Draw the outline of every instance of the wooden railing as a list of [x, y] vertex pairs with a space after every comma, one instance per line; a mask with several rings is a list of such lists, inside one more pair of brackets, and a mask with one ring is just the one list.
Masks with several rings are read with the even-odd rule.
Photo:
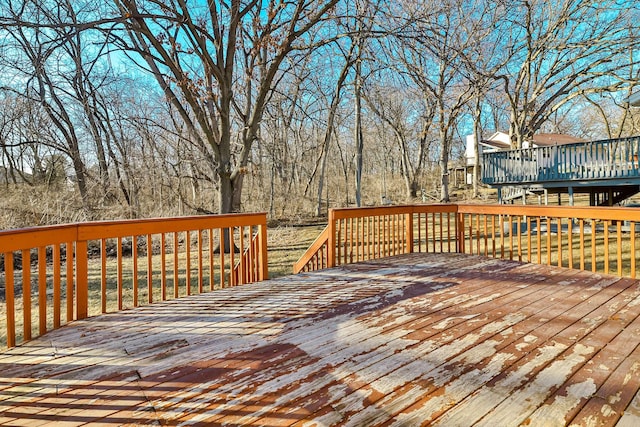
[[461, 227], [460, 240], [465, 243], [458, 246], [462, 252], [517, 260], [630, 277], [636, 278], [637, 234], [640, 230], [640, 210], [635, 208], [599, 207], [574, 207], [470, 205], [458, 205], [458, 216]]
[[457, 228], [455, 215], [456, 205], [416, 205], [386, 207], [330, 209], [327, 227], [294, 266], [294, 272], [311, 271], [355, 262], [381, 258], [401, 254], [415, 252], [456, 252]]
[[2, 262], [5, 316], [6, 344], [10, 347], [29, 340], [74, 319], [82, 319], [92, 315], [125, 309], [143, 304], [266, 279], [268, 275], [266, 243], [266, 214], [224, 215], [85, 223], [4, 231], [0, 232], [0, 254]]
[[633, 137], [580, 143], [501, 151], [483, 154], [482, 181], [490, 185], [495, 185], [536, 183], [552, 181], [573, 181], [621, 178], [640, 178], [640, 164], [638, 159], [640, 154], [640, 136]]
[[[636, 278], [637, 235], [640, 230], [640, 208], [567, 207], [484, 205], [433, 205], [429, 206], [404, 206], [384, 208], [340, 209], [330, 211], [328, 229], [296, 264], [295, 272], [312, 270], [371, 259], [413, 252], [458, 252], [481, 255], [631, 277]], [[315, 261], [322, 248], [322, 262]]]
[[305, 271], [313, 271], [329, 267], [329, 251], [328, 251], [330, 227], [328, 224], [307, 250], [305, 254], [309, 254], [308, 258], [303, 257], [295, 263], [293, 269], [294, 273], [297, 273]]

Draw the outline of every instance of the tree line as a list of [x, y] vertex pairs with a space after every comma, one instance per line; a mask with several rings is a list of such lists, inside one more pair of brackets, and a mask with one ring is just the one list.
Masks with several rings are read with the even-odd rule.
[[640, 9], [634, 2], [565, 0], [550, 2], [539, 0], [355, 0], [237, 0], [215, 1], [157, 0], [61, 0], [0, 0], [0, 184], [5, 187], [3, 227], [102, 218], [266, 210], [273, 216], [321, 215], [331, 206], [378, 204], [382, 196], [409, 199], [436, 192], [435, 200], [449, 201], [449, 169], [461, 163], [463, 134], [474, 133], [477, 141], [494, 130], [508, 130], [514, 149], [538, 132], [568, 133], [591, 140], [637, 134], [640, 121], [624, 100], [633, 92], [639, 79], [637, 25]]

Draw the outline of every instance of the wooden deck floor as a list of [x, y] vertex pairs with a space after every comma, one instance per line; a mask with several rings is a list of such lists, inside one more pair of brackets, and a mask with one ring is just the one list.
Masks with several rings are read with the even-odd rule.
[[557, 268], [457, 254], [413, 254], [243, 286], [94, 318], [61, 328], [23, 346], [0, 354], [0, 422], [10, 425], [68, 425], [175, 424], [284, 426], [289, 425], [387, 425], [406, 426], [429, 424], [449, 426], [568, 425], [640, 425], [640, 289], [638, 281]]

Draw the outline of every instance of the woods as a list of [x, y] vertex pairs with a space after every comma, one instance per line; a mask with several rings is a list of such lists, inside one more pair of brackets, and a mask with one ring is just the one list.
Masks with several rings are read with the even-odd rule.
[[273, 218], [320, 216], [330, 207], [380, 204], [382, 200], [410, 201], [427, 192], [442, 202], [450, 200], [450, 168], [462, 165], [464, 135], [508, 131], [514, 148], [537, 132], [566, 133], [589, 140], [640, 133], [640, 116], [624, 101], [638, 86], [638, 37], [634, 24], [640, 17], [640, 7], [630, 2], [564, 0], [553, 4], [540, 0], [447, 0], [443, 1], [331, 0], [186, 2], [182, 0], [106, 1], [0, 0], [0, 184], [3, 188], [0, 221], [2, 228], [106, 218], [125, 218], [264, 210]]

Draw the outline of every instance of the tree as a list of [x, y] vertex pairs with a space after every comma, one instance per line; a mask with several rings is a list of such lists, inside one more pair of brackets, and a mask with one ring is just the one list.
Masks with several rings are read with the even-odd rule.
[[427, 97], [416, 96], [416, 90], [411, 91], [404, 89], [400, 86], [387, 86], [386, 88], [378, 87], [369, 87], [365, 99], [371, 111], [378, 117], [392, 130], [400, 156], [400, 164], [401, 174], [404, 179], [407, 197], [413, 199], [417, 197], [420, 186], [419, 179], [424, 167], [427, 152], [431, 146], [432, 138], [431, 129], [433, 125], [436, 108], [435, 104]]
[[252, 147], [259, 135], [259, 127], [267, 104], [281, 78], [293, 64], [285, 61], [296, 53], [309, 49], [324, 40], [310, 39], [310, 30], [326, 18], [338, 0], [298, 0], [292, 2], [228, 1], [186, 4], [183, 0], [138, 2], [131, 0], [114, 0], [126, 24], [130, 38], [120, 40], [124, 48], [139, 53], [186, 125], [193, 143], [208, 159], [212, 173], [217, 176], [219, 188], [218, 210], [221, 214], [240, 210], [243, 178]]
[[[61, 23], [66, 20], [73, 21], [76, 16], [70, 3], [61, 2], [54, 11], [34, 2], [28, 2], [17, 7], [10, 2], [3, 7], [3, 16], [9, 17], [12, 23], [11, 27], [5, 29], [6, 38], [10, 40], [4, 60], [15, 64], [14, 80], [27, 83], [20, 87], [5, 87], [39, 104], [56, 130], [60, 144], [58, 148], [64, 151], [70, 158], [85, 212], [90, 213], [91, 207], [87, 177], [87, 169], [82, 154], [81, 143], [73, 103], [68, 101], [73, 100], [73, 88], [68, 85], [82, 79], [78, 74], [82, 67], [81, 58], [83, 50], [80, 40]], [[32, 25], [24, 26], [19, 24], [27, 18], [32, 20]]]
[[500, 33], [509, 35], [508, 39], [501, 43], [511, 60], [494, 77], [502, 82], [509, 103], [511, 118], [510, 133], [513, 147], [521, 147], [524, 140], [529, 140], [554, 113], [582, 95], [617, 90], [624, 86], [624, 82], [615, 78], [615, 73], [631, 64], [617, 60], [636, 48], [640, 42], [629, 29], [629, 8], [626, 3], [613, 0], [600, 1], [566, 0], [550, 3], [543, 0], [521, 0], [509, 6], [507, 18], [496, 28]]
[[467, 103], [473, 97], [473, 91], [469, 82], [460, 71], [464, 61], [463, 52], [476, 42], [475, 38], [456, 31], [468, 17], [466, 10], [455, 0], [433, 2], [432, 7], [426, 7], [420, 2], [410, 4], [402, 27], [403, 31], [397, 35], [397, 43], [393, 48], [393, 56], [398, 59], [403, 68], [399, 72], [420, 90], [422, 97], [432, 99], [435, 106], [434, 123], [437, 129], [440, 148], [439, 162], [441, 181], [441, 201], [449, 202], [449, 181], [448, 177], [449, 159], [454, 132], [461, 114]]

